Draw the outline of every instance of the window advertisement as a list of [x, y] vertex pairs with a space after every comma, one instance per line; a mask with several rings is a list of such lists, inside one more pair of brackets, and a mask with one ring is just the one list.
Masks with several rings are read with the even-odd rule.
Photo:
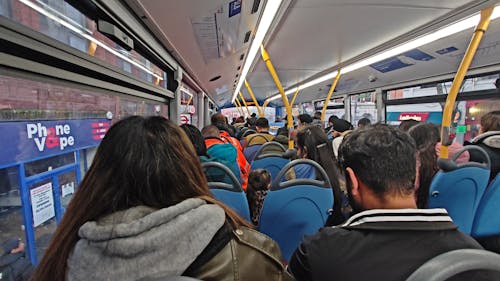
[[197, 100], [197, 98], [195, 98], [196, 93], [192, 90], [184, 85], [181, 88], [180, 93], [181, 97], [180, 114], [180, 120], [182, 124], [197, 124], [197, 118], [198, 118], [196, 109], [195, 100]]
[[351, 124], [356, 125], [360, 119], [365, 118], [369, 118], [372, 124], [377, 122], [376, 94], [375, 92], [366, 93], [355, 95], [350, 96], [351, 102]]

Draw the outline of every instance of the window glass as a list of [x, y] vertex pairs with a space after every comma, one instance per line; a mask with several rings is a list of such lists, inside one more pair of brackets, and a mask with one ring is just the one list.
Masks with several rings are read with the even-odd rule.
[[[387, 99], [390, 100], [410, 98], [428, 96], [443, 95], [447, 95], [451, 89], [452, 81], [447, 81], [440, 83], [434, 83], [400, 89], [391, 90], [387, 92]], [[465, 79], [463, 84], [460, 90], [461, 93], [466, 92], [470, 92], [484, 90], [490, 90], [496, 88], [496, 83], [500, 76], [500, 74], [493, 74], [495, 75], [490, 75]]]
[[69, 4], [63, 0], [2, 0], [0, 3], [0, 14], [12, 20], [50, 37], [71, 47], [95, 57], [102, 61], [126, 72], [139, 79], [160, 86], [158, 87], [167, 88], [166, 81], [166, 73], [134, 50], [128, 51], [101, 33], [97, 29], [97, 24]]
[[[19, 176], [17, 167], [6, 168], [0, 169], [0, 223], [1, 227], [0, 234], [0, 243], [9, 239], [16, 238], [23, 238], [24, 236], [24, 226], [21, 203], [21, 199], [19, 185]], [[26, 242], [24, 238], [23, 242]]]
[[377, 122], [376, 94], [375, 92], [366, 93], [355, 95], [350, 96], [351, 102], [351, 124], [356, 125], [361, 118], [369, 118], [372, 124]]

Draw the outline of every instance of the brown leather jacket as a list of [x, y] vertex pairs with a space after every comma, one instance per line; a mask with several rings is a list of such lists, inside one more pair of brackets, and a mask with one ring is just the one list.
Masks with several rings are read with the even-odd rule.
[[265, 235], [249, 228], [243, 227], [232, 231], [232, 239], [213, 257], [207, 262], [193, 271], [188, 275], [206, 281], [238, 281], [253, 280], [266, 281], [270, 280], [277, 281], [289, 281], [294, 280], [287, 272], [282, 262], [282, 258], [280, 250], [278, 246], [272, 239]]

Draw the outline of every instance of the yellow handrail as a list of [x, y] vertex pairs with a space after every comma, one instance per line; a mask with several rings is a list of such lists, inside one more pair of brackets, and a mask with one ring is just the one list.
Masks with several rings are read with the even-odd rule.
[[244, 82], [247, 89], [254, 103], [257, 108], [258, 114], [259, 112], [259, 117], [264, 117], [264, 114], [260, 107], [258, 103], [251, 87], [247, 80], [245, 78]]
[[330, 88], [327, 96], [323, 106], [321, 115], [321, 119], [322, 123], [324, 121], [327, 108], [332, 95], [340, 78], [341, 74], [341, 70], [339, 69], [337, 74]]
[[292, 110], [289, 102], [286, 96], [283, 88], [278, 76], [267, 52], [261, 44], [261, 52], [262, 58], [266, 65], [279, 91], [286, 109], [287, 113], [287, 125], [289, 132], [289, 149], [292, 149], [294, 146], [293, 140], [291, 140], [290, 135], [292, 133], [293, 129], [293, 123]]
[[481, 11], [481, 16], [479, 24], [477, 26], [470, 43], [455, 76], [443, 110], [443, 116], [441, 132], [441, 137], [442, 145], [440, 151], [440, 158], [444, 158], [447, 159], [449, 151], [448, 147], [452, 142], [455, 136], [453, 129], [451, 127], [452, 114], [457, 95], [462, 84], [465, 75], [470, 65], [481, 40], [489, 25], [491, 15], [493, 11], [494, 7], [490, 7]]
[[240, 116], [244, 116], [244, 113], [241, 107], [241, 105], [238, 99], [235, 99], [235, 101], [236, 107], [240, 115]]
[[240, 90], [239, 95], [242, 100], [248, 114], [250, 116], [251, 114], [248, 108], [248, 106], [245, 100], [243, 95], [242, 94]]
[[298, 87], [297, 88], [297, 89], [294, 94], [290, 103], [290, 105], [292, 108], [298, 95], [300, 91]]

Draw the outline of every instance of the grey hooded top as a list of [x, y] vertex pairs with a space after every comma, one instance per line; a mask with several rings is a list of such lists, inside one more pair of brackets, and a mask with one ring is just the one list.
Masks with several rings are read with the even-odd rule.
[[144, 206], [140, 206], [111, 214], [96, 221], [90, 221], [84, 224], [79, 231], [80, 240], [76, 244], [67, 262], [67, 280], [148, 280], [181, 275], [210, 242], [212, 238], [225, 222], [225, 214], [222, 208], [213, 204], [208, 204], [200, 199], [188, 199], [176, 205], [158, 210]]

